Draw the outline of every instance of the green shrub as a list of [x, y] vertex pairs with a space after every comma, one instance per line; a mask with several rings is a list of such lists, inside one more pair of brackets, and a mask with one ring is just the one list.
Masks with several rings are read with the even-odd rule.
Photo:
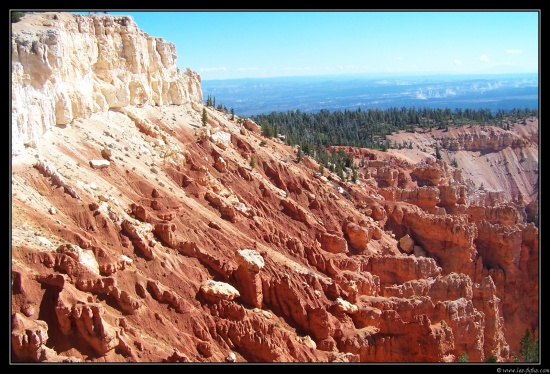
[[442, 158], [441, 151], [440, 153], [440, 148], [438, 144], [436, 144], [436, 158], [439, 160], [443, 159]]
[[206, 111], [205, 108], [203, 108], [202, 113], [202, 126], [205, 127], [208, 121], [208, 116]]
[[16, 23], [20, 21], [23, 16], [24, 16], [25, 12], [17, 11], [15, 11], [11, 13], [11, 23]]

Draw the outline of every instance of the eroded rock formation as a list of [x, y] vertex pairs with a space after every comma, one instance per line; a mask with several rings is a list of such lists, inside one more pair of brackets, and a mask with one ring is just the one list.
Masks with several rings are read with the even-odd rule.
[[[508, 130], [473, 127], [449, 131], [440, 143], [457, 154], [445, 153], [442, 161], [418, 149], [434, 139], [428, 134], [410, 135], [416, 150], [379, 151], [345, 148], [358, 161], [367, 158], [356, 184], [333, 175], [319, 175], [317, 162], [306, 156], [296, 163], [294, 150], [276, 139], [263, 139], [256, 124], [203, 106], [200, 81], [196, 72], [178, 72], [174, 44], [141, 32], [130, 17], [47, 13], [28, 14], [12, 28], [12, 107], [11, 360], [19, 362], [450, 362], [467, 352], [470, 361], [483, 361], [492, 354], [500, 361], [510, 361], [526, 328], [538, 335], [539, 245], [537, 202], [539, 189], [532, 176], [538, 165], [538, 118]], [[514, 172], [511, 180], [524, 181], [520, 188], [490, 179], [502, 166]], [[503, 160], [495, 170], [476, 177], [477, 159], [485, 169], [486, 159]], [[529, 167], [519, 172], [513, 162], [520, 153]], [[203, 107], [211, 120], [205, 128], [200, 122]], [[450, 165], [452, 156], [459, 157], [460, 170]], [[249, 166], [252, 154], [257, 165]]]

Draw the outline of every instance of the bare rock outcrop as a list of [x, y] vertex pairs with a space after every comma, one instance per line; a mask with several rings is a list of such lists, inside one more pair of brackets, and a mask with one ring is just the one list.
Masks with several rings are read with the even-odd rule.
[[250, 304], [257, 308], [261, 308], [263, 303], [262, 284], [259, 274], [260, 270], [265, 266], [264, 260], [260, 253], [252, 249], [245, 249], [241, 250], [237, 250], [235, 254], [237, 263], [240, 265], [234, 273], [235, 278], [238, 283], [238, 289], [241, 289], [240, 296], [245, 303]]
[[323, 232], [318, 234], [318, 240], [323, 250], [333, 253], [348, 253], [348, 246], [347, 242], [344, 237], [339, 235], [325, 232]]
[[440, 192], [437, 187], [425, 186], [409, 190], [400, 188], [384, 189], [380, 189], [380, 194], [384, 196], [386, 200], [393, 201], [404, 201], [418, 206], [427, 211], [433, 210], [440, 201]]
[[436, 257], [445, 273], [455, 272], [473, 275], [474, 269], [472, 265], [477, 255], [474, 242], [478, 234], [478, 230], [475, 224], [468, 222], [465, 216], [433, 215], [424, 213], [420, 213], [409, 207], [400, 205], [395, 205], [389, 220], [391, 227], [396, 227], [399, 231], [408, 232], [411, 238], [427, 252], [428, 256]]
[[[199, 75], [189, 70], [183, 73], [175, 66], [176, 52], [175, 45], [160, 38], [150, 36], [140, 30], [131, 17], [94, 14], [86, 16], [69, 13], [45, 12], [35, 16], [36, 20], [30, 28], [24, 21], [13, 25], [11, 45], [12, 53], [12, 101], [13, 105], [12, 128], [12, 138], [13, 152], [21, 151], [25, 142], [38, 142], [42, 134], [53, 126], [70, 124], [74, 119], [111, 108], [130, 105], [180, 105], [187, 102], [202, 103]], [[73, 54], [72, 49], [80, 52]]]
[[152, 239], [152, 228], [150, 224], [146, 224], [142, 226], [134, 225], [130, 220], [124, 220], [121, 226], [124, 234], [128, 236], [132, 242], [135, 247], [139, 250], [140, 254], [150, 261], [154, 258], [153, 246], [154, 248], [155, 243]]
[[96, 354], [101, 356], [117, 347], [119, 343], [115, 328], [104, 319], [105, 307], [99, 303], [78, 301], [78, 295], [69, 289], [64, 289], [59, 295], [55, 308], [55, 313], [61, 333], [66, 336], [74, 334], [87, 343]]
[[527, 145], [528, 141], [522, 137], [512, 133], [508, 132], [503, 129], [494, 127], [480, 128], [473, 131], [458, 130], [452, 137], [443, 137], [440, 141], [442, 146], [451, 150], [456, 151], [464, 150], [474, 152], [478, 151], [485, 152], [496, 152], [508, 147], [513, 148], [521, 147]]
[[36, 320], [29, 320], [19, 313], [17, 313], [12, 316], [12, 335], [11, 339], [12, 347], [12, 354], [15, 359], [26, 362], [39, 362], [44, 360], [45, 353], [47, 348], [46, 343], [48, 339], [48, 333], [47, 335], [48, 325], [44, 321]]
[[36, 168], [47, 176], [51, 178], [52, 184], [57, 185], [55, 186], [63, 187], [65, 192], [66, 192], [71, 196], [77, 199], [80, 199], [80, 197], [73, 187], [66, 183], [66, 182], [62, 175], [59, 174], [55, 168], [43, 162], [38, 161], [34, 166]]

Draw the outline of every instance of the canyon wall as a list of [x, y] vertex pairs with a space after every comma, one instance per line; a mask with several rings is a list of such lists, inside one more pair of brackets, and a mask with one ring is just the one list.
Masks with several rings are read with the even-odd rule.
[[92, 14], [88, 16], [65, 13], [40, 13], [31, 20], [12, 24], [11, 54], [12, 76], [12, 152], [20, 152], [24, 145], [37, 141], [42, 134], [53, 126], [70, 124], [76, 118], [88, 117], [94, 113], [125, 106], [161, 105], [180, 105], [191, 102], [202, 104], [202, 94], [199, 75], [188, 69], [182, 73], [176, 66], [176, 48], [174, 44], [157, 37], [151, 37], [139, 29], [131, 17]]

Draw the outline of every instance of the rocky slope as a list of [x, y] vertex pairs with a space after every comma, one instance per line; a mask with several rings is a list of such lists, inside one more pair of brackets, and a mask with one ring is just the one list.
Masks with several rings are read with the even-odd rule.
[[[415, 148], [384, 152], [345, 148], [359, 161], [367, 159], [355, 184], [331, 174], [319, 175], [319, 166], [307, 156], [297, 163], [295, 150], [274, 139], [263, 139], [256, 123], [207, 108], [208, 125], [201, 126], [202, 102], [199, 77], [192, 71], [178, 72], [174, 45], [144, 34], [129, 17], [43, 13], [27, 15], [13, 26], [12, 46], [11, 301], [11, 361], [16, 362], [451, 362], [465, 352], [472, 363], [494, 355], [500, 361], [510, 360], [527, 328], [538, 336], [539, 318], [538, 145], [538, 120], [516, 125], [508, 132], [475, 126], [442, 133], [394, 134], [414, 141]], [[432, 156], [435, 141], [440, 141], [445, 151], [442, 161]], [[451, 157], [458, 159], [459, 169], [451, 166]], [[500, 173], [506, 167], [514, 177]]]

